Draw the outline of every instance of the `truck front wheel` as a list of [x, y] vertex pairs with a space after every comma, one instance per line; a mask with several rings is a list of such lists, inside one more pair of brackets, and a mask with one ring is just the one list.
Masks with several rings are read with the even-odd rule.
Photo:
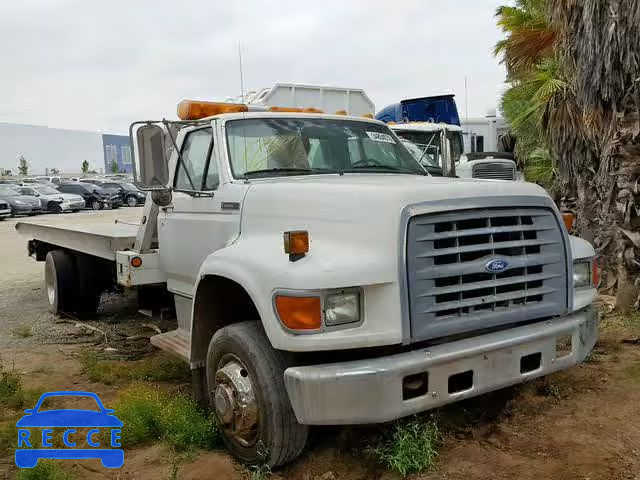
[[272, 348], [259, 322], [250, 321], [230, 325], [219, 330], [215, 333], [209, 344], [206, 369], [208, 396], [224, 441], [229, 450], [242, 461], [251, 464], [265, 464], [273, 468], [286, 463], [297, 457], [304, 448], [308, 433], [308, 427], [297, 422], [284, 386], [285, 361], [282, 354]]

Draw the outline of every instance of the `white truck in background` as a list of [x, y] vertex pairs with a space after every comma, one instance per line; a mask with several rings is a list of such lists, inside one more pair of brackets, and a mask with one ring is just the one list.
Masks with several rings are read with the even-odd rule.
[[556, 206], [542, 188], [529, 184], [430, 177], [384, 123], [360, 117], [291, 111], [283, 113], [261, 106], [185, 101], [179, 105], [179, 121], [137, 122], [131, 126], [137, 185], [151, 192], [139, 226], [119, 224], [64, 226], [19, 222], [15, 228], [28, 239], [29, 253], [45, 263], [46, 293], [52, 313], [95, 314], [102, 292], [116, 284], [129, 288], [156, 287], [169, 291], [177, 318], [174, 330], [152, 337], [153, 344], [182, 358], [192, 368], [195, 394], [208, 400], [228, 449], [241, 461], [278, 466], [294, 459], [304, 448], [310, 426], [386, 422], [571, 367], [587, 357], [597, 338], [594, 249], [588, 242], [568, 235]]

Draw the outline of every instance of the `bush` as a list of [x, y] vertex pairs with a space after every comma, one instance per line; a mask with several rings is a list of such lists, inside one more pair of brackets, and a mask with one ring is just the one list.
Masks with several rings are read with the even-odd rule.
[[219, 444], [219, 436], [213, 418], [198, 407], [194, 400], [188, 396], [180, 394], [169, 395], [158, 388], [143, 384], [135, 384], [121, 391], [114, 406], [116, 415], [123, 423], [121, 435], [122, 444], [127, 447], [156, 440], [162, 440], [179, 452], [194, 448], [212, 448]]
[[440, 432], [436, 421], [431, 417], [415, 417], [409, 420], [401, 420], [393, 424], [374, 445], [370, 446], [366, 449], [369, 456], [389, 469], [405, 476], [433, 468], [438, 454], [437, 452], [440, 441]]
[[26, 469], [20, 469], [15, 478], [17, 480], [71, 480], [74, 478], [70, 473], [65, 471], [56, 463], [49, 461], [40, 461], [34, 468]]

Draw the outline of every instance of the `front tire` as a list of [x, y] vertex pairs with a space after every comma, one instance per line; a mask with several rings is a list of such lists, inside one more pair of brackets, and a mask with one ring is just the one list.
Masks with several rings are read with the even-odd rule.
[[103, 203], [96, 199], [93, 199], [90, 203], [90, 208], [94, 210], [101, 210], [103, 207]]
[[49, 204], [49, 210], [50, 212], [55, 214], [59, 214], [63, 213], [63, 209], [62, 208], [58, 203], [53, 202]]
[[217, 331], [211, 340], [208, 349], [206, 371], [209, 401], [226, 446], [235, 457], [248, 464], [265, 464], [273, 468], [286, 463], [297, 457], [303, 451], [308, 435], [308, 426], [299, 424], [292, 409], [284, 384], [285, 361], [282, 353], [272, 348], [259, 322], [249, 321], [230, 325]]
[[138, 205], [138, 201], [136, 197], [134, 195], [130, 195], [126, 197], [126, 204], [130, 207], [135, 207]]

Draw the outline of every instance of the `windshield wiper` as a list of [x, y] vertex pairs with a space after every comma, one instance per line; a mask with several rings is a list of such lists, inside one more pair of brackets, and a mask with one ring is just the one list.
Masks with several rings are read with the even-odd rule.
[[351, 173], [373, 171], [382, 171], [394, 173], [407, 173], [417, 175], [423, 175], [426, 173], [418, 172], [410, 169], [391, 166], [379, 165], [362, 165], [341, 170], [340, 173]]
[[277, 167], [273, 168], [253, 170], [244, 173], [245, 178], [250, 175], [281, 174], [302, 174], [325, 173], [337, 173], [335, 170], [323, 168], [294, 168]]

